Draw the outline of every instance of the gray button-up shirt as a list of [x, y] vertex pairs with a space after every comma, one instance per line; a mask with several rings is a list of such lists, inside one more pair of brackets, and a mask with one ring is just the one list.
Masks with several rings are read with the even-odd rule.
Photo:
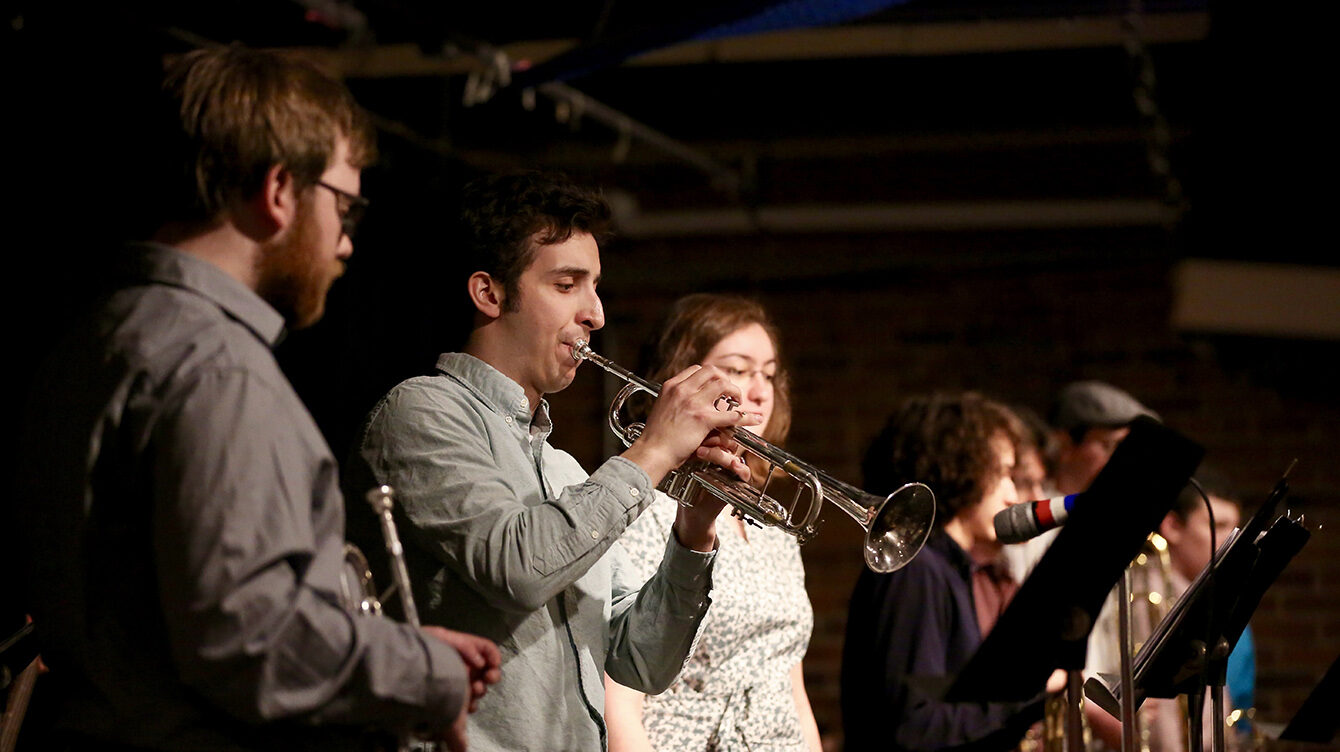
[[446, 726], [464, 701], [465, 671], [455, 650], [402, 623], [349, 615], [337, 602], [344, 543], [344, 514], [334, 457], [270, 352], [284, 328], [280, 315], [248, 288], [207, 262], [164, 246], [136, 246], [117, 290], [55, 352], [31, 402], [18, 483], [27, 588], [50, 672], [42, 681], [67, 695], [59, 725], [97, 741], [164, 750], [342, 749], [358, 743], [357, 728], [317, 729], [315, 723]]
[[484, 362], [463, 353], [442, 354], [437, 374], [408, 380], [392, 390], [371, 412], [357, 459], [349, 464], [376, 479], [396, 487], [399, 511], [406, 518], [407, 560], [423, 620], [495, 639], [502, 651], [502, 681], [491, 689], [470, 721], [470, 745], [475, 752], [597, 750], [605, 746], [603, 673], [644, 692], [660, 692], [678, 675], [708, 606], [713, 553], [692, 552], [670, 537], [659, 569], [644, 585], [616, 539], [653, 499], [654, 489], [642, 468], [616, 456], [588, 476], [571, 456], [547, 444], [552, 426], [543, 400], [532, 418], [523, 388]]

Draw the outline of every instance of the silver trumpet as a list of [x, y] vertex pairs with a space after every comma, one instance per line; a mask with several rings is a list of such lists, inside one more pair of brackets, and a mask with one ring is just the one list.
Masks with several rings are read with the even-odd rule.
[[[345, 608], [357, 615], [370, 616], [381, 616], [383, 603], [395, 594], [399, 595], [405, 621], [416, 628], [421, 626], [409, 581], [403, 549], [392, 514], [394, 491], [389, 485], [381, 485], [367, 492], [366, 499], [378, 517], [393, 582], [386, 590], [379, 594], [376, 589], [367, 559], [358, 547], [351, 543], [344, 544], [345, 566], [341, 579], [341, 601]], [[438, 743], [409, 736], [403, 736], [397, 740], [397, 752], [439, 752]]]
[[385, 591], [378, 593], [366, 557], [356, 545], [345, 542], [345, 567], [340, 580], [340, 600], [346, 609], [358, 615], [378, 616], [382, 614], [384, 601], [399, 593], [406, 622], [417, 628], [420, 622], [410, 586], [403, 549], [392, 514], [394, 491], [389, 485], [380, 485], [367, 492], [366, 499], [377, 516], [388, 557], [392, 583]]
[[[897, 570], [913, 559], [923, 546], [934, 522], [935, 504], [933, 492], [922, 483], [908, 483], [883, 499], [844, 483], [746, 430], [733, 431], [732, 438], [747, 452], [767, 464], [766, 477], [760, 487], [747, 483], [706, 462], [691, 461], [667, 476], [665, 491], [682, 504], [688, 504], [698, 491], [705, 491], [733, 507], [737, 516], [784, 530], [803, 544], [815, 536], [824, 501], [833, 505], [856, 521], [866, 532], [863, 548], [864, 561], [871, 570], [882, 574]], [[644, 423], [624, 424], [620, 416], [626, 401], [639, 390], [658, 398], [661, 385], [639, 377], [591, 350], [586, 340], [577, 340], [571, 349], [574, 360], [589, 361], [627, 382], [609, 407], [608, 426], [629, 447], [641, 435]], [[775, 477], [789, 477], [794, 486], [787, 504], [769, 493]], [[725, 395], [716, 403], [733, 410], [739, 405]]]

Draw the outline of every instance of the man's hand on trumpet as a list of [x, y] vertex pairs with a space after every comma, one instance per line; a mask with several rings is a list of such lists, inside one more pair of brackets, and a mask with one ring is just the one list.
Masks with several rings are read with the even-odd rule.
[[[761, 422], [761, 416], [730, 409], [728, 399], [738, 404], [742, 396], [739, 388], [719, 369], [694, 365], [665, 381], [648, 417], [643, 433], [622, 456], [642, 467], [654, 483], [659, 483], [666, 474], [693, 458], [713, 463], [747, 481], [750, 476], [749, 468], [739, 454], [739, 446], [725, 429], [755, 425]], [[692, 507], [680, 507], [674, 530], [681, 544], [694, 550], [709, 551], [715, 547], [715, 519], [725, 504], [713, 498], [700, 500]]]
[[695, 457], [718, 465], [748, 480], [749, 469], [737, 455], [738, 445], [720, 430], [759, 424], [760, 416], [727, 409], [723, 396], [738, 401], [741, 396], [739, 388], [719, 369], [694, 365], [662, 384], [660, 397], [655, 401], [641, 435], [623, 455], [643, 468], [655, 484], [688, 460]]

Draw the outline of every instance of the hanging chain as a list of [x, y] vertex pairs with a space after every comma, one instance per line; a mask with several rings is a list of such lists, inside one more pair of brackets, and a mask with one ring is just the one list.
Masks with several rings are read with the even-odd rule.
[[1182, 184], [1172, 169], [1171, 151], [1172, 137], [1171, 128], [1158, 103], [1156, 71], [1152, 56], [1143, 39], [1143, 4], [1141, 0], [1131, 0], [1122, 24], [1126, 34], [1124, 47], [1131, 61], [1133, 74], [1132, 92], [1134, 103], [1140, 119], [1140, 129], [1145, 145], [1147, 162], [1152, 174], [1161, 184], [1163, 201], [1168, 205], [1182, 211], [1186, 208]]

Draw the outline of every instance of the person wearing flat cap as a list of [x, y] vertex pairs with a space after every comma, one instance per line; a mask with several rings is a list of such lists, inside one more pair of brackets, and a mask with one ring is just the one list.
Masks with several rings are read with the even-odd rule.
[[[1085, 492], [1130, 431], [1130, 423], [1141, 415], [1159, 419], [1158, 415], [1122, 389], [1102, 381], [1086, 380], [1069, 383], [1059, 391], [1049, 416], [1056, 451], [1052, 458], [1051, 495], [1067, 495]], [[1118, 665], [1119, 653], [1116, 593], [1115, 588], [1101, 610], [1090, 636], [1085, 671], [1087, 677], [1099, 672], [1112, 673]], [[1018, 546], [1007, 546], [1006, 557], [1013, 573], [1022, 580], [1042, 556], [1060, 531], [1054, 530]], [[1085, 707], [1085, 715], [1094, 737], [1093, 748], [1114, 749], [1120, 746], [1120, 723], [1092, 703]]]
[[[1109, 460], [1118, 445], [1129, 432], [1129, 424], [1142, 414], [1159, 420], [1158, 415], [1123, 390], [1102, 381], [1087, 380], [1069, 383], [1059, 391], [1048, 415], [1051, 433], [1045, 464], [1049, 472], [1043, 486], [1045, 497], [1074, 494], [1085, 491]], [[1059, 530], [1052, 530], [1022, 543], [1006, 546], [1004, 556], [1013, 577], [1022, 583], [1053, 542]]]
[[1108, 461], [1118, 445], [1129, 432], [1129, 424], [1142, 414], [1159, 420], [1158, 415], [1123, 390], [1102, 381], [1087, 380], [1070, 383], [1059, 392], [1050, 417], [1057, 441], [1057, 452], [1054, 464], [1054, 478], [1057, 494], [1073, 494], [1085, 491]]

